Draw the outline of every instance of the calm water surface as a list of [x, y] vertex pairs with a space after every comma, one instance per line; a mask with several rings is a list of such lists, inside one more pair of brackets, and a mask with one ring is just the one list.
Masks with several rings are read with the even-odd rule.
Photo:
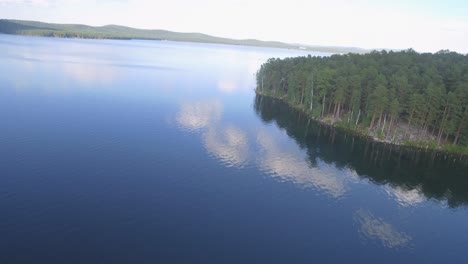
[[382, 146], [316, 124], [280, 102], [254, 95], [254, 75], [261, 63], [272, 57], [304, 56], [306, 52], [261, 48], [151, 41], [69, 40], [0, 35], [0, 263], [466, 263], [468, 255], [468, 162], [435, 153], [423, 153]]

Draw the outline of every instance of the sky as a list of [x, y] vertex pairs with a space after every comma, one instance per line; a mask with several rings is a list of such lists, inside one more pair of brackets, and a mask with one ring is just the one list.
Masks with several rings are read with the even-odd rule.
[[31, 20], [58, 23], [77, 23], [98, 26], [113, 24], [149, 29], [163, 29], [181, 32], [198, 32], [216, 36], [241, 39], [250, 38], [314, 45], [371, 48], [406, 49], [412, 48], [420, 52], [434, 52], [445, 49], [468, 54], [468, 1], [464, 0], [335, 0], [289, 0], [285, 1], [265, 0], [91, 0], [0, 0], [0, 18]]

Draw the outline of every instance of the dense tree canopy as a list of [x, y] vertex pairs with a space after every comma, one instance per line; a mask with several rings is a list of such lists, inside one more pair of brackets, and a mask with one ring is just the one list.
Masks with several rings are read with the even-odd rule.
[[[329, 57], [303, 57], [280, 59], [270, 59], [262, 65], [257, 74], [257, 93], [284, 99], [294, 106], [302, 108], [314, 117], [320, 119], [327, 119], [334, 123], [342, 124], [354, 129], [364, 129], [369, 133], [391, 141], [400, 135], [403, 140], [414, 140], [414, 135], [428, 135], [434, 144], [449, 143], [460, 146], [468, 146], [468, 56], [443, 50], [433, 54], [427, 53], [421, 54], [410, 49], [399, 52], [376, 51], [366, 54], [333, 55]], [[402, 126], [408, 132], [401, 135]]]

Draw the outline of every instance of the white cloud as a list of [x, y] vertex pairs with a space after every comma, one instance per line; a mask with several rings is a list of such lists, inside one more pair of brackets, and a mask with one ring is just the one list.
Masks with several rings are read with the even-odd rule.
[[28, 6], [29, 5], [42, 7], [46, 7], [52, 5], [57, 0], [0, 0], [0, 5], [14, 4], [15, 5], [24, 5]]
[[[220, 1], [208, 0], [191, 1], [181, 0], [164, 1], [136, 0], [109, 0], [105, 1], [89, 0], [0, 0], [3, 7], [0, 11], [0, 17], [36, 20], [63, 23], [82, 23], [94, 25], [117, 24], [145, 28], [160, 28], [184, 32], [201, 32], [221, 36], [237, 38], [253, 38], [319, 45], [356, 46], [368, 48], [392, 48], [399, 49], [412, 47], [420, 51], [437, 51], [441, 49], [449, 49], [468, 53], [468, 47], [463, 44], [468, 42], [468, 18], [462, 10], [468, 11], [468, 4], [447, 0], [443, 5], [435, 1], [379, 1], [357, 0], [352, 1], [340, 0], [329, 1], [319, 0], [291, 0], [287, 2], [260, 0], [253, 1], [233, 0]], [[40, 8], [46, 4], [52, 8]], [[444, 9], [444, 13], [438, 9]]]

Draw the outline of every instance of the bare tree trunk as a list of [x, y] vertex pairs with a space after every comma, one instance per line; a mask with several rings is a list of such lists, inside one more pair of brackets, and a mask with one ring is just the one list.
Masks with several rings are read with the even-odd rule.
[[383, 135], [385, 127], [386, 123], [386, 120], [387, 116], [385, 115], [384, 121], [381, 132], [382, 132]]
[[440, 125], [439, 131], [438, 134], [437, 144], [440, 145], [440, 141], [444, 130], [445, 124], [448, 114], [447, 109], [448, 111], [448, 106], [446, 106], [444, 110], [442, 121]]
[[330, 101], [328, 109], [328, 112], [326, 112], [330, 114], [332, 105], [333, 105], [332, 101]]
[[461, 124], [458, 129], [455, 136], [453, 143], [455, 146], [458, 142], [459, 138], [461, 132], [462, 124]]
[[322, 119], [324, 115], [325, 103], [325, 95], [323, 96], [322, 107]]
[[337, 116], [338, 119], [340, 117], [341, 103], [342, 102], [338, 103], [337, 112], [336, 116]]
[[313, 112], [313, 97], [314, 93], [313, 80], [313, 73], [312, 75], [312, 81], [311, 94], [310, 109], [311, 112]]
[[357, 117], [355, 125], [357, 127], [361, 112], [360, 108], [359, 110], [358, 117]]
[[336, 117], [337, 108], [337, 104], [336, 103], [334, 104], [333, 117]]
[[414, 110], [413, 110], [410, 115], [408, 122], [408, 126], [406, 130], [405, 129], [405, 133], [404, 138], [407, 138], [408, 129], [409, 131], [411, 128], [412, 119], [413, 119]]
[[[422, 126], [423, 124], [423, 131], [425, 134], [426, 130], [426, 125], [428, 122], [427, 120], [428, 116], [428, 112], [426, 112], [425, 116], [423, 120], [424, 120]], [[421, 131], [419, 127], [418, 129], [418, 133], [419, 137], [421, 135]]]
[[304, 90], [306, 89], [302, 89], [301, 93], [301, 97], [300, 104], [302, 107], [304, 95]]
[[388, 127], [388, 131], [391, 133], [392, 132], [394, 120], [395, 119], [392, 115], [392, 117], [390, 117], [390, 122]]
[[264, 87], [264, 77], [262, 74], [262, 84], [261, 89], [263, 93]]
[[439, 132], [437, 142], [438, 145], [440, 145], [441, 138], [444, 131], [444, 129], [441, 129]]
[[370, 127], [372, 129], [374, 124], [375, 118], [375, 113], [374, 113], [371, 120]]
[[382, 118], [383, 113], [380, 113], [379, 120], [378, 119], [377, 130], [379, 128], [381, 124]]
[[462, 131], [465, 124], [465, 120], [468, 114], [468, 107], [466, 107], [460, 124], [458, 129], [457, 130], [455, 138], [453, 143], [455, 146], [458, 142], [460, 135], [460, 134]]
[[397, 129], [396, 127], [398, 126], [398, 121], [394, 122], [396, 123], [395, 126], [396, 126], [393, 130], [393, 137], [392, 141], [394, 141], [396, 135]]

